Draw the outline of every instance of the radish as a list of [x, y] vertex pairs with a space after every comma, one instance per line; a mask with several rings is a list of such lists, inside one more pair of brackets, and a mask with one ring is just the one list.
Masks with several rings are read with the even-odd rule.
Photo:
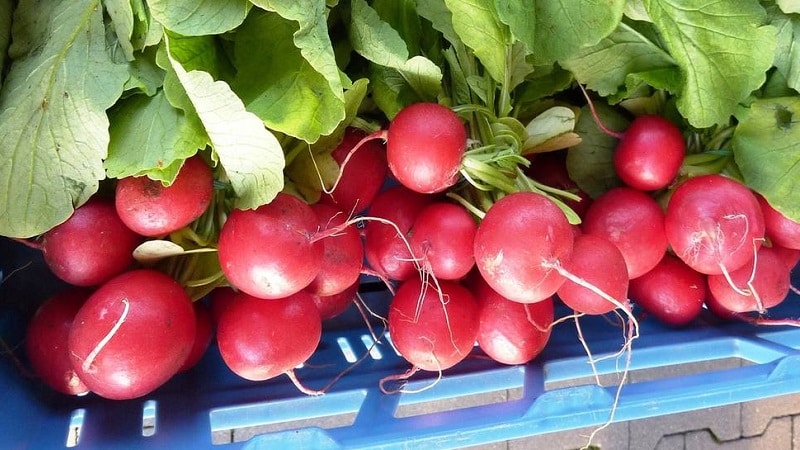
[[388, 328], [392, 343], [400, 354], [414, 367], [403, 376], [393, 376], [383, 380], [407, 378], [418, 370], [440, 372], [453, 366], [468, 356], [474, 346], [478, 331], [478, 304], [470, 291], [458, 283], [451, 281], [441, 281], [438, 286], [414, 277], [403, 282], [399, 287], [389, 306], [388, 321]]
[[210, 308], [200, 301], [194, 301], [193, 306], [196, 320], [195, 325], [195, 336], [193, 341], [193, 345], [189, 354], [179, 370], [181, 372], [191, 369], [198, 364], [205, 354], [214, 338], [214, 322], [211, 313]]
[[489, 287], [480, 276], [475, 276], [476, 281], [470, 284], [479, 305], [479, 327], [477, 341], [481, 349], [492, 359], [503, 364], [524, 364], [532, 360], [542, 352], [550, 338], [552, 325], [554, 318], [554, 303], [552, 297], [532, 304], [523, 304], [506, 299]]
[[397, 180], [405, 186], [419, 193], [434, 193], [441, 192], [455, 184], [458, 179], [462, 161], [467, 145], [467, 134], [464, 126], [456, 113], [447, 107], [436, 103], [422, 102], [409, 105], [400, 110], [391, 121], [386, 134], [387, 160], [390, 171]]
[[[574, 242], [572, 257], [564, 264], [564, 268], [571, 273], [601, 290], [607, 295], [615, 299], [627, 299], [629, 280], [625, 259], [617, 246], [607, 239], [598, 235], [584, 234], [577, 237]], [[577, 312], [592, 315], [599, 315], [607, 313], [615, 309], [617, 305], [609, 301], [604, 297], [591, 290], [568, 279], [557, 290], [558, 297], [569, 307]]]
[[123, 273], [103, 284], [89, 297], [76, 316], [69, 334], [68, 345], [73, 368], [92, 392], [109, 399], [134, 399], [150, 393], [176, 374], [187, 358], [195, 340], [195, 314], [190, 299], [179, 283], [167, 275], [151, 269], [140, 269]]
[[758, 251], [754, 260], [750, 263], [730, 272], [728, 277], [721, 274], [707, 276], [709, 295], [726, 310], [734, 312], [756, 312], [763, 314], [768, 309], [780, 304], [788, 295], [790, 288], [790, 270], [786, 267], [782, 255], [772, 247], [762, 246]]
[[209, 295], [209, 307], [213, 323], [216, 325], [225, 309], [227, 309], [230, 304], [235, 301], [239, 293], [229, 286], [218, 286], [212, 290], [212, 291]]
[[629, 187], [616, 187], [606, 192], [594, 200], [585, 215], [581, 228], [585, 234], [592, 234], [604, 237], [616, 245], [622, 253], [625, 260], [629, 278], [633, 279], [646, 273], [658, 264], [668, 247], [664, 226], [664, 213], [656, 201], [645, 193]]
[[161, 181], [153, 180], [145, 176], [127, 177], [117, 180], [115, 196], [115, 207], [122, 221], [132, 230], [144, 236], [162, 236], [184, 227], [202, 215], [211, 203], [213, 192], [213, 175], [211, 169], [199, 155], [186, 159], [176, 178], [169, 186], [165, 186]]
[[235, 288], [259, 298], [283, 298], [298, 292], [310, 284], [319, 272], [323, 263], [324, 243], [315, 237], [319, 222], [309, 205], [289, 194], [279, 193], [272, 201], [253, 210], [234, 209], [222, 227], [218, 243], [218, 255], [223, 273]]
[[657, 265], [647, 273], [630, 281], [629, 292], [633, 301], [662, 323], [676, 327], [687, 325], [701, 313], [703, 304], [706, 298], [706, 277], [688, 266], [675, 256], [667, 253]]
[[341, 226], [347, 222], [347, 218], [343, 212], [336, 207], [319, 203], [310, 206], [317, 218], [320, 231], [337, 228], [337, 233], [323, 240], [324, 251], [322, 265], [316, 276], [305, 289], [310, 292], [320, 296], [329, 296], [337, 294], [347, 289], [360, 278], [364, 251], [360, 234], [354, 225]]
[[686, 143], [681, 131], [677, 126], [662, 116], [649, 114], [636, 117], [623, 133], [610, 130], [601, 122], [588, 95], [581, 84], [579, 85], [586, 99], [595, 122], [603, 132], [620, 140], [613, 154], [613, 162], [616, 174], [628, 186], [641, 191], [653, 191], [664, 188], [674, 181], [680, 170], [686, 151]]
[[592, 198], [575, 183], [569, 176], [566, 164], [566, 151], [552, 151], [554, 152], [540, 153], [530, 155], [531, 163], [529, 167], [524, 170], [524, 173], [539, 182], [549, 186], [569, 192], [578, 196], [581, 200], [564, 199], [564, 203], [569, 207], [582, 219], [592, 202]]
[[490, 207], [478, 227], [474, 241], [474, 258], [478, 269], [491, 288], [510, 300], [525, 303], [541, 301], [553, 295], [566, 279], [555, 267], [568, 261], [573, 251], [574, 232], [566, 217], [559, 207], [544, 195], [523, 191], [504, 196]]
[[263, 381], [285, 373], [296, 383], [293, 369], [307, 360], [313, 353], [319, 344], [322, 326], [319, 312], [310, 294], [302, 291], [287, 297], [278, 299], [262, 299], [243, 293], [221, 315], [217, 330], [217, 341], [221, 357], [229, 369], [242, 378], [254, 381]]
[[401, 185], [396, 185], [379, 193], [368, 211], [368, 216], [383, 219], [394, 224], [397, 228], [389, 224], [376, 221], [368, 221], [364, 229], [364, 252], [367, 265], [381, 277], [393, 280], [405, 280], [418, 272], [417, 264], [412, 256], [407, 235], [420, 211], [434, 200], [433, 196], [415, 192]]
[[693, 177], [680, 184], [671, 195], [667, 206], [665, 218], [665, 230], [668, 241], [675, 254], [693, 269], [705, 274], [726, 274], [748, 264], [754, 257], [755, 252], [762, 244], [765, 234], [764, 218], [758, 201], [750, 189], [739, 182], [718, 174], [712, 174]]
[[311, 295], [313, 300], [319, 311], [322, 320], [328, 320], [338, 316], [347, 310], [353, 303], [358, 291], [359, 286], [359, 282], [355, 282], [351, 286], [340, 292], [326, 296], [321, 296], [306, 289], [306, 291]]
[[477, 229], [477, 225], [470, 212], [462, 205], [440, 201], [429, 204], [417, 215], [413, 225], [409, 232], [409, 241], [414, 255], [419, 258], [423, 268], [439, 279], [454, 280], [462, 278], [474, 267], [473, 251], [475, 234]]
[[143, 238], [129, 229], [119, 218], [112, 202], [96, 197], [80, 207], [64, 222], [56, 226], [44, 234], [40, 243], [33, 245], [41, 248], [45, 262], [55, 276], [72, 285], [79, 286], [95, 286], [101, 284], [131, 267], [134, 261], [133, 252]]
[[73, 367], [67, 346], [67, 342], [70, 330], [75, 317], [91, 292], [83, 288], [70, 288], [59, 292], [49, 298], [39, 306], [27, 326], [25, 340], [25, 351], [33, 371], [46, 385], [59, 392], [69, 395], [80, 395], [88, 393], [89, 389], [83, 382]]
[[388, 170], [385, 147], [379, 142], [374, 140], [366, 141], [358, 152], [353, 153], [349, 160], [345, 161], [351, 149], [366, 136], [364, 132], [356, 128], [351, 127], [346, 130], [342, 142], [332, 151], [331, 155], [340, 166], [342, 173], [334, 189], [329, 193], [323, 192], [319, 202], [332, 205], [348, 213], [359, 213], [368, 208], [384, 184]]
[[775, 208], [761, 195], [756, 194], [758, 200], [764, 217], [765, 229], [765, 235], [772, 243], [786, 248], [800, 250], [800, 223], [789, 218]]

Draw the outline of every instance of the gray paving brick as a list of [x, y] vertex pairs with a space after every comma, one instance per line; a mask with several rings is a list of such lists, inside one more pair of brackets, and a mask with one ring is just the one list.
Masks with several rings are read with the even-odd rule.
[[[655, 450], [685, 450], [685, 438], [684, 434], [677, 434], [675, 435], [670, 435], [662, 436], [658, 441], [656, 445]], [[631, 444], [628, 446], [632, 449], [638, 448]]]
[[792, 449], [792, 417], [774, 418], [768, 425], [764, 433], [760, 435], [732, 440], [717, 440], [714, 435], [707, 430], [689, 432], [685, 436], [685, 450], [788, 450]]
[[792, 449], [800, 449], [800, 416], [792, 416]]
[[800, 414], [800, 394], [787, 395], [748, 402], [742, 404], [742, 436], [748, 437], [763, 434], [771, 420], [775, 417], [789, 416]]
[[[546, 434], [510, 441], [508, 441], [508, 450], [557, 449], [568, 450], [579, 449], [587, 444], [589, 436], [595, 428], [582, 428]], [[612, 424], [599, 432], [592, 441], [592, 445], [603, 450], [628, 450], [629, 435], [628, 422]]]
[[721, 440], [730, 440], [739, 438], [741, 434], [741, 421], [740, 406], [738, 404], [682, 413], [637, 420], [630, 422], [630, 449], [657, 449], [662, 436], [674, 435], [697, 430], [708, 430], [717, 438]]

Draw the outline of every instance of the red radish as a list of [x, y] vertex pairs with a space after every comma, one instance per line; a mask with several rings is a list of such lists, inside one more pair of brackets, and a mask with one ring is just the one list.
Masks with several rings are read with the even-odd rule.
[[422, 102], [412, 104], [401, 109], [390, 122], [386, 136], [388, 165], [391, 172], [398, 181], [408, 188], [421, 193], [434, 193], [441, 192], [455, 184], [458, 179], [462, 161], [467, 145], [467, 135], [465, 127], [457, 115], [448, 107], [435, 103]]
[[787, 297], [790, 289], [790, 272], [786, 267], [781, 255], [774, 248], [762, 246], [758, 251], [754, 260], [750, 263], [730, 272], [730, 280], [721, 274], [713, 275], [708, 275], [707, 279], [710, 296], [727, 311], [740, 312], [758, 312], [763, 314], [766, 310], [779, 304]]
[[392, 343], [400, 354], [417, 369], [440, 372], [449, 368], [466, 358], [474, 346], [478, 331], [478, 305], [472, 294], [460, 284], [450, 281], [441, 281], [438, 288], [429, 282], [423, 282], [417, 277], [409, 279], [401, 284], [391, 302], [388, 315], [388, 328]]
[[613, 160], [615, 171], [621, 180], [627, 185], [643, 191], [654, 191], [668, 186], [677, 176], [684, 159], [686, 146], [684, 138], [679, 128], [662, 116], [654, 115], [644, 115], [636, 118], [628, 127], [622, 136], [613, 155]]
[[319, 312], [310, 295], [302, 291], [285, 298], [266, 300], [243, 294], [225, 310], [220, 319], [217, 330], [217, 341], [220, 353], [225, 364], [237, 375], [248, 380], [263, 381], [291, 371], [304, 362], [312, 355], [320, 341], [322, 325]]
[[647, 273], [630, 281], [629, 294], [633, 301], [662, 323], [675, 327], [687, 325], [701, 313], [703, 304], [706, 298], [706, 277], [688, 266], [678, 258], [668, 253], [664, 257], [657, 266]]
[[625, 259], [629, 278], [633, 279], [646, 273], [658, 264], [668, 247], [664, 226], [664, 213], [656, 201], [647, 194], [629, 187], [616, 187], [596, 198], [586, 213], [581, 227], [585, 234], [592, 234], [604, 237], [617, 245]]
[[472, 284], [476, 298], [479, 304], [479, 328], [477, 341], [481, 349], [492, 359], [504, 364], [524, 364], [532, 360], [541, 353], [549, 340], [554, 316], [554, 301], [550, 298], [531, 304], [523, 304], [506, 299], [489, 287], [482, 278], [477, 276], [478, 281]]
[[345, 290], [358, 280], [360, 276], [364, 257], [364, 249], [359, 231], [354, 225], [342, 226], [347, 222], [348, 218], [344, 212], [333, 206], [325, 204], [317, 203], [310, 206], [317, 218], [320, 231], [337, 228], [337, 233], [322, 240], [324, 249], [322, 266], [316, 276], [305, 289], [310, 292], [321, 296], [329, 296], [337, 294]]
[[787, 248], [773, 243], [771, 247], [780, 255], [786, 266], [791, 272], [800, 261], [800, 250]]
[[652, 191], [664, 188], [674, 181], [678, 174], [685, 155], [686, 145], [681, 130], [674, 124], [662, 116], [654, 115], [637, 116], [623, 133], [609, 130], [600, 120], [589, 97], [581, 85], [580, 87], [587, 99], [589, 108], [598, 127], [605, 133], [620, 140], [613, 155], [615, 171], [619, 177], [626, 185], [641, 191]]
[[73, 366], [79, 376], [92, 392], [109, 399], [134, 399], [150, 393], [176, 374], [189, 355], [195, 339], [195, 317], [191, 301], [179, 283], [167, 275], [151, 269], [140, 269], [121, 274], [102, 285], [91, 295], [76, 315], [69, 334], [68, 345]]
[[213, 174], [210, 168], [199, 155], [186, 159], [176, 178], [169, 186], [165, 186], [161, 181], [153, 180], [145, 176], [123, 178], [117, 181], [115, 197], [116, 209], [122, 221], [132, 230], [144, 236], [163, 236], [186, 226], [202, 215], [209, 205], [213, 194]]
[[28, 324], [25, 340], [25, 350], [33, 371], [43, 382], [56, 391], [69, 395], [81, 395], [89, 392], [89, 388], [83, 383], [72, 365], [67, 346], [69, 332], [76, 315], [92, 291], [81, 288], [70, 288], [54, 295], [41, 304]]
[[132, 266], [134, 261], [132, 253], [143, 238], [130, 230], [119, 218], [112, 202], [96, 197], [74, 211], [70, 218], [45, 233], [42, 239], [41, 244], [44, 260], [52, 272], [63, 281], [76, 286], [97, 286]]
[[[417, 265], [413, 259], [407, 239], [407, 234], [420, 211], [434, 200], [432, 196], [415, 192], [401, 185], [397, 185], [382, 191], [375, 199], [368, 212], [368, 216], [383, 219], [394, 224], [397, 228], [389, 224], [376, 221], [368, 221], [364, 231], [364, 250], [366, 262], [370, 268], [383, 277], [394, 280], [404, 280], [417, 273]], [[399, 236], [398, 231], [403, 234]]]
[[224, 310], [227, 309], [231, 302], [235, 301], [239, 293], [229, 286], [218, 286], [212, 290], [209, 296], [210, 304], [210, 311], [213, 323], [217, 324]]
[[351, 286], [340, 292], [329, 296], [321, 296], [312, 292], [309, 292], [319, 310], [320, 314], [322, 320], [328, 320], [338, 316], [348, 309], [352, 305], [358, 291], [359, 286], [359, 282], [355, 282]]
[[693, 269], [705, 274], [720, 274], [733, 271], [748, 264], [753, 258], [756, 249], [762, 245], [765, 233], [764, 217], [757, 199], [750, 189], [739, 182], [718, 174], [696, 176], [689, 179], [678, 186], [670, 197], [665, 216], [665, 230], [668, 241], [675, 254]]
[[570, 192], [580, 197], [581, 201], [576, 201], [569, 199], [563, 199], [564, 203], [572, 209], [582, 219], [592, 202], [591, 197], [576, 184], [569, 176], [566, 163], [566, 151], [552, 151], [554, 152], [538, 153], [530, 156], [531, 164], [525, 171], [526, 175], [539, 182], [552, 187]]
[[458, 204], [440, 201], [432, 203], [419, 212], [409, 233], [409, 239], [414, 255], [420, 258], [423, 268], [439, 279], [454, 280], [464, 277], [474, 265], [473, 248], [477, 225], [475, 220], [466, 208]]
[[332, 205], [349, 214], [359, 213], [368, 208], [384, 184], [388, 170], [385, 147], [378, 141], [374, 140], [365, 141], [357, 152], [353, 153], [345, 165], [345, 161], [351, 149], [361, 140], [367, 136], [364, 132], [356, 128], [348, 128], [341, 143], [334, 149], [331, 155], [342, 168], [341, 176], [332, 192], [322, 194], [320, 202]]
[[477, 267], [489, 286], [503, 296], [511, 300], [524, 303], [531, 303], [544, 300], [553, 295], [566, 279], [554, 266], [568, 262], [573, 250], [574, 232], [566, 217], [559, 207], [544, 195], [524, 191], [506, 195], [491, 206], [479, 225], [475, 238], [474, 255]]
[[231, 284], [238, 289], [256, 297], [273, 299], [286, 297], [303, 289], [317, 276], [323, 263], [324, 243], [315, 238], [319, 221], [309, 205], [289, 194], [279, 193], [269, 204], [263, 205], [254, 210], [233, 210], [221, 230], [218, 243], [218, 255], [222, 270]]
[[213, 340], [214, 334], [214, 322], [211, 313], [210, 308], [200, 301], [196, 301], [193, 305], [196, 321], [194, 342], [190, 352], [183, 364], [179, 370], [181, 372], [188, 370], [196, 366], [203, 357]]
[[[602, 236], [589, 234], [584, 234], [577, 237], [574, 242], [572, 256], [569, 261], [563, 264], [566, 270], [597, 288], [621, 304], [627, 300], [629, 281], [627, 269], [623, 255], [615, 244]], [[599, 315], [607, 313], [617, 308], [617, 304], [610, 301], [591, 290], [568, 279], [557, 291], [558, 297], [569, 307], [578, 312], [591, 315]]]
[[757, 194], [756, 197], [758, 200], [764, 217], [765, 229], [765, 234], [770, 240], [774, 244], [790, 249], [800, 250], [800, 223], [789, 218], [775, 208], [762, 196]]

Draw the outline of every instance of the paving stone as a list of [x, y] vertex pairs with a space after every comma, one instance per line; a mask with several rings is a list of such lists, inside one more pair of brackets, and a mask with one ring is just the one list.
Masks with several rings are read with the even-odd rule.
[[[594, 428], [582, 428], [552, 433], [509, 441], [507, 449], [512, 450], [529, 450], [533, 449], [564, 450], [570, 450], [579, 449], [585, 446]], [[623, 422], [610, 425], [597, 433], [592, 441], [593, 448], [598, 448], [604, 450], [627, 450], [629, 439], [628, 422]]]
[[726, 406], [636, 420], [630, 423], [630, 449], [651, 449], [658, 448], [661, 437], [698, 430], [708, 430], [720, 440], [730, 440], [739, 438], [741, 434], [741, 419], [740, 408], [738, 404]]
[[800, 394], [793, 394], [742, 403], [742, 436], [748, 437], [763, 434], [771, 420], [775, 417], [789, 416], [800, 414]]
[[[685, 434], [676, 434], [674, 435], [670, 435], [662, 436], [658, 441], [656, 445], [655, 450], [685, 450]], [[632, 449], [638, 449], [632, 444], [628, 446]]]
[[755, 436], [726, 441], [716, 439], [714, 435], [707, 430], [689, 432], [685, 436], [685, 450], [788, 450], [792, 449], [792, 435], [793, 421], [791, 417], [784, 417], [774, 419], [770, 422], [763, 434]]

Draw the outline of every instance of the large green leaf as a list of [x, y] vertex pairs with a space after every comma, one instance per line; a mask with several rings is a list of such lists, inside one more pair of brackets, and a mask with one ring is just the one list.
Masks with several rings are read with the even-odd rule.
[[677, 103], [678, 109], [692, 126], [703, 128], [727, 122], [739, 104], [765, 81], [765, 73], [772, 65], [776, 42], [774, 27], [762, 25], [766, 19], [765, 11], [756, 0], [742, 0], [734, 2], [709, 2], [705, 0], [649, 0], [645, 2], [650, 17], [661, 33], [668, 51], [681, 69], [683, 76], [683, 88]]
[[523, 43], [526, 49], [526, 53], [531, 53], [535, 47], [535, 42], [536, 38], [535, 31], [536, 26], [535, 19], [535, 9], [534, 2], [522, 2], [514, 0], [497, 0], [496, 5], [497, 13], [502, 23], [506, 24], [509, 28], [513, 36], [519, 41]]
[[783, 13], [778, 8], [774, 7], [769, 9], [770, 22], [777, 30], [777, 40], [774, 65], [780, 73], [788, 86], [796, 91], [800, 92], [800, 46], [797, 45], [798, 38], [800, 38], [800, 18], [795, 14], [788, 15]]
[[13, 62], [0, 95], [0, 161], [0, 205], [0, 235], [26, 237], [42, 233], [68, 218], [75, 207], [82, 204], [97, 191], [99, 180], [105, 177], [102, 162], [106, 155], [109, 138], [106, 111], [120, 96], [127, 74], [125, 66], [113, 64], [107, 51], [102, 8], [99, 0], [81, 0], [46, 1], [24, 0], [19, 3], [13, 27], [13, 40], [9, 50]]
[[14, 0], [0, 0], [0, 90], [2, 87], [3, 75], [3, 71], [6, 60], [7, 49], [10, 43], [12, 18], [14, 10]]
[[597, 44], [600, 40], [608, 35], [617, 27], [621, 20], [626, 1], [622, 0], [583, 0], [579, 1], [535, 1], [535, 22], [534, 26], [535, 38], [534, 56], [538, 64], [546, 64], [572, 57], [581, 47]]
[[208, 139], [204, 132], [199, 132], [193, 122], [187, 119], [183, 111], [175, 108], [169, 103], [162, 89], [153, 96], [137, 95], [128, 98], [116, 105], [109, 115], [111, 123], [110, 132], [111, 139], [105, 164], [107, 175], [113, 178], [146, 175], [152, 179], [170, 183], [174, 180], [180, 162], [194, 154], [205, 146]]
[[324, 0], [251, 0], [254, 4], [270, 11], [274, 11], [283, 18], [296, 22], [299, 26], [293, 35], [294, 43], [308, 64], [316, 71], [323, 76], [329, 87], [331, 93], [338, 99], [343, 101], [343, 90], [339, 70], [336, 64], [334, 51], [328, 32], [326, 17], [326, 5]]
[[179, 61], [170, 56], [171, 65], [193, 106], [209, 138], [213, 150], [217, 156], [236, 194], [236, 207], [243, 209], [252, 209], [270, 202], [284, 187], [283, 171], [285, 164], [282, 148], [275, 136], [266, 129], [262, 121], [255, 115], [246, 110], [242, 102], [224, 81], [215, 81], [209, 73], [198, 70], [186, 71]]
[[103, 4], [107, 13], [111, 19], [111, 23], [117, 38], [117, 43], [126, 59], [130, 61], [134, 59], [134, 47], [132, 41], [133, 32], [135, 24], [134, 21], [134, 12], [130, 0], [103, 0]]
[[[353, 0], [351, 7], [351, 16], [350, 39], [354, 50], [372, 63], [395, 70], [416, 95], [418, 100], [434, 100], [441, 89], [442, 74], [441, 69], [428, 59], [422, 56], [416, 56], [409, 58], [409, 52], [405, 43], [398, 32], [380, 18], [376, 11], [369, 6], [365, 0]], [[399, 80], [389, 72], [385, 74], [393, 80], [389, 83]], [[373, 73], [380, 74], [384, 71], [374, 71]], [[376, 86], [383, 83], [376, 81]], [[383, 110], [389, 115], [389, 111]]]
[[[575, 126], [575, 131], [581, 138], [581, 142], [568, 150], [566, 163], [569, 175], [584, 192], [595, 198], [612, 188], [622, 184], [615, 172], [613, 162], [613, 156], [618, 140], [610, 136], [598, 128], [588, 108], [584, 106], [581, 110], [578, 120]], [[600, 120], [609, 128], [615, 130], [624, 130], [629, 124], [628, 120], [616, 110], [609, 107], [602, 103], [595, 105]]]
[[793, 220], [800, 221], [800, 123], [800, 96], [757, 100], [750, 104], [749, 108], [744, 108], [735, 115], [738, 121], [731, 143], [734, 153], [734, 158], [746, 184], [764, 196], [771, 205]]
[[295, 45], [294, 36], [298, 30], [298, 24], [275, 13], [254, 10], [235, 35], [234, 52], [238, 72], [232, 81], [232, 88], [244, 101], [248, 109], [262, 119], [270, 129], [282, 132], [308, 142], [315, 142], [320, 136], [330, 134], [345, 117], [344, 102], [341, 84], [336, 93], [324, 75], [314, 68]]
[[452, 13], [453, 28], [467, 47], [471, 48], [487, 72], [499, 83], [504, 83], [507, 69], [506, 62], [511, 43], [511, 37], [507, 26], [500, 21], [493, 0], [445, 0], [446, 5]]
[[244, 20], [250, 7], [250, 2], [246, 0], [148, 0], [148, 5], [153, 17], [168, 30], [187, 36], [193, 36], [219, 34], [233, 29], [241, 24]]
[[562, 66], [572, 72], [577, 80], [604, 97], [616, 95], [625, 84], [630, 76], [665, 69], [679, 71], [672, 57], [643, 35], [624, 23], [613, 32], [595, 45], [582, 48], [573, 57], [559, 62]]

